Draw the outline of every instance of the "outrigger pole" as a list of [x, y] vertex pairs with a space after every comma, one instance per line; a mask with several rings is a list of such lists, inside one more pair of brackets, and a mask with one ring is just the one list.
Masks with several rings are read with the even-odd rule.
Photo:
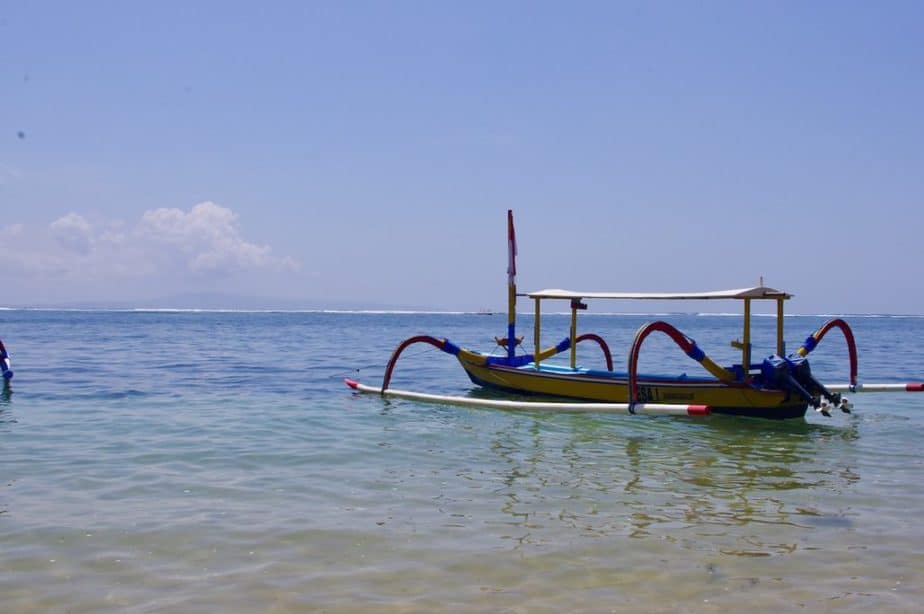
[[370, 393], [418, 401], [460, 406], [489, 408], [510, 410], [549, 411], [573, 413], [591, 412], [651, 415], [706, 416], [710, 414], [710, 408], [705, 405], [691, 405], [644, 403], [559, 402], [525, 401], [448, 396], [423, 393], [387, 388], [383, 389], [365, 385], [350, 379], [345, 379], [344, 383], [358, 393]]
[[827, 389], [832, 392], [849, 392], [853, 393], [870, 392], [924, 392], [924, 383], [915, 382], [909, 383], [870, 383], [844, 384], [826, 385]]

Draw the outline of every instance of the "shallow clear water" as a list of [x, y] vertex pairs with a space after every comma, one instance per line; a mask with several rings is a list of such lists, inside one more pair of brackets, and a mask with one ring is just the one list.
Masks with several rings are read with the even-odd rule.
[[[16, 378], [0, 402], [0, 601], [3, 611], [171, 610], [178, 611], [330, 610], [634, 611], [836, 608], [912, 611], [924, 598], [924, 537], [918, 517], [924, 506], [921, 451], [924, 394], [857, 395], [855, 414], [777, 422], [718, 417], [704, 419], [506, 412], [426, 405], [351, 394], [341, 383], [344, 376], [378, 384], [392, 347], [410, 334], [431, 333], [483, 351], [505, 328], [505, 316], [421, 314], [209, 313], [0, 311], [0, 335], [11, 352]], [[849, 318], [859, 342], [861, 381], [921, 381], [924, 318]], [[452, 357], [417, 345], [400, 360], [393, 386], [449, 394], [466, 394], [473, 388]], [[727, 342], [739, 336], [739, 318], [685, 315], [668, 317], [721, 363], [737, 358]], [[655, 317], [589, 315], [580, 330], [604, 334], [621, 363], [638, 325]], [[642, 354], [644, 371], [699, 373], [699, 367], [668, 342], [651, 336]], [[846, 346], [834, 330], [811, 356], [814, 373], [826, 382], [846, 382]], [[786, 337], [791, 350], [827, 318], [789, 317]], [[755, 354], [770, 353], [774, 336], [773, 318], [755, 318]], [[552, 315], [544, 325], [546, 343], [566, 335], [567, 317]], [[598, 349], [581, 347], [580, 362], [590, 367], [603, 363]]]

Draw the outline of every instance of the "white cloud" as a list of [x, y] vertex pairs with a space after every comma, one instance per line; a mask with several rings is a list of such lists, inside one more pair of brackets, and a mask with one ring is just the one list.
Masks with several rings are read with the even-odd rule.
[[86, 255], [90, 252], [93, 239], [93, 229], [86, 219], [75, 213], [70, 213], [54, 221], [49, 227], [53, 238], [66, 250]]
[[137, 222], [126, 224], [118, 220], [95, 219], [91, 222], [85, 216], [73, 212], [53, 221], [44, 232], [29, 232], [20, 224], [3, 227], [0, 233], [7, 247], [15, 250], [14, 264], [24, 273], [78, 281], [82, 279], [112, 280], [165, 277], [170, 279], [228, 275], [249, 271], [293, 271], [300, 267], [292, 258], [279, 258], [273, 255], [269, 246], [252, 243], [242, 237], [237, 216], [233, 211], [212, 202], [202, 202], [187, 211], [175, 208], [162, 208], [146, 211]]
[[238, 216], [228, 209], [208, 201], [195, 205], [188, 213], [176, 208], [162, 208], [145, 212], [138, 230], [143, 236], [152, 241], [165, 243], [174, 247], [188, 256], [187, 264], [191, 270], [199, 272], [241, 268], [246, 269], [284, 264], [270, 255], [270, 248], [245, 241], [240, 235], [237, 223]]

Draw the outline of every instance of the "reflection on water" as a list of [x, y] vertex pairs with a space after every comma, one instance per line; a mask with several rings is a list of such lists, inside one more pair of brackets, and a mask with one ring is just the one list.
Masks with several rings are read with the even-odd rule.
[[[715, 544], [716, 536], [726, 536], [722, 552], [750, 556], [790, 553], [799, 548], [791, 539], [792, 530], [809, 530], [820, 525], [848, 527], [850, 522], [825, 505], [824, 492], [832, 496], [851, 488], [860, 478], [856, 464], [854, 443], [858, 437], [857, 424], [850, 421], [833, 426], [813, 424], [802, 421], [772, 422], [723, 417], [689, 422], [680, 430], [668, 419], [601, 418], [592, 416], [536, 417], [527, 426], [517, 419], [492, 435], [491, 447], [500, 484], [501, 512], [509, 518], [510, 526], [518, 528], [517, 545], [543, 542], [542, 531], [551, 532], [565, 527], [579, 530], [581, 535], [600, 537], [622, 535], [632, 538], [669, 540], [695, 550], [705, 541]], [[775, 528], [788, 527], [790, 539], [784, 543], [761, 537], [778, 532]]]
[[9, 406], [11, 405], [12, 391], [9, 380], [4, 380], [3, 383], [2, 391], [0, 391], [0, 424], [9, 423], [15, 423], [15, 419], [12, 418], [12, 414]]

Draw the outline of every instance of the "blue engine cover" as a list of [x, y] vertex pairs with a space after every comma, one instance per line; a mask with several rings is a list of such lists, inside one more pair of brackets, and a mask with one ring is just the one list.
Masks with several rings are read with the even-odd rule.
[[778, 382], [780, 372], [793, 375], [800, 371], [806, 363], [806, 358], [801, 356], [796, 356], [788, 358], [776, 355], [772, 355], [765, 359], [761, 365], [761, 377], [766, 384], [772, 384]]

